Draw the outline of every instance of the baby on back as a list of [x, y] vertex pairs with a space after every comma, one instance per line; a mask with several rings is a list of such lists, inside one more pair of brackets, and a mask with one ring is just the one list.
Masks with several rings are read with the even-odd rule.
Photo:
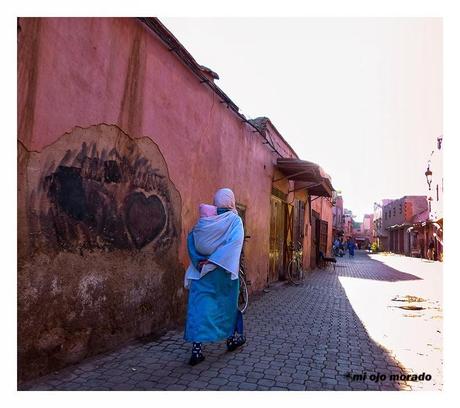
[[204, 204], [200, 204], [199, 207], [199, 214], [200, 218], [203, 218], [217, 215], [217, 207], [213, 205]]
[[[200, 204], [199, 207], [199, 215], [200, 219], [209, 217], [218, 215], [217, 214], [217, 207], [213, 205], [204, 204]], [[198, 263], [198, 268], [201, 272], [202, 267], [209, 262], [207, 261], [209, 260], [203, 260]]]

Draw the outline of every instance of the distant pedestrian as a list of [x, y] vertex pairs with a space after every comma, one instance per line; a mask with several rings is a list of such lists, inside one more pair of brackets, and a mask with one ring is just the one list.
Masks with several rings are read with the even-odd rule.
[[429, 260], [433, 260], [435, 244], [433, 239], [431, 237], [428, 247], [427, 256]]
[[347, 246], [350, 258], [354, 257], [355, 244], [353, 240], [351, 239], [349, 239]]
[[188, 364], [194, 365], [204, 360], [204, 356], [202, 352], [202, 343], [209, 342], [215, 342], [227, 339], [227, 349], [231, 351], [245, 343], [242, 315], [238, 308], [239, 280], [239, 263], [244, 237], [244, 231], [242, 221], [236, 210], [234, 194], [231, 190], [225, 188], [217, 191], [214, 198], [214, 204], [217, 208], [217, 215], [208, 216], [206, 210], [213, 209], [201, 206], [200, 211], [201, 217], [188, 236], [187, 245], [191, 263], [185, 274], [184, 285], [189, 291], [186, 322], [184, 336], [185, 340], [193, 343], [191, 357]]
[[342, 257], [343, 257], [345, 252], [345, 248], [343, 240], [343, 238], [340, 238], [339, 249], [339, 256]]
[[339, 255], [340, 243], [339, 239], [337, 237], [334, 241], [333, 246], [333, 250], [334, 256], [338, 256]]

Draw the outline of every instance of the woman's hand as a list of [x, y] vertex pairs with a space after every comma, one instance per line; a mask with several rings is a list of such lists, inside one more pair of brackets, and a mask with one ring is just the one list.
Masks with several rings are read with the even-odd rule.
[[208, 261], [210, 260], [205, 259], [207, 260], [205, 260], [198, 262], [198, 266], [199, 270], [201, 270], [203, 266], [211, 262]]

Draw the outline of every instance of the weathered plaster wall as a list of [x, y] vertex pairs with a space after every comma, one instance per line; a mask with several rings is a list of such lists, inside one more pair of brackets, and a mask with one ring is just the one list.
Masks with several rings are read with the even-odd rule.
[[188, 263], [185, 238], [197, 219], [199, 202], [211, 202], [216, 188], [227, 187], [233, 188], [238, 202], [246, 206], [246, 230], [252, 237], [246, 247], [248, 274], [253, 290], [261, 289], [265, 283], [268, 265], [270, 204], [274, 156], [261, 141], [261, 137], [223, 104], [138, 20], [131, 18], [20, 18], [18, 29], [18, 217], [19, 379], [30, 378], [112, 347], [134, 337], [156, 332], [169, 325], [182, 323], [185, 313], [186, 294], [182, 289], [183, 272]]
[[87, 356], [115, 346], [133, 337], [148, 335], [183, 320], [185, 301], [185, 293], [181, 286], [184, 269], [178, 259], [178, 236], [181, 229], [181, 201], [179, 193], [170, 181], [166, 164], [156, 145], [148, 137], [134, 141], [116, 126], [99, 125], [86, 128], [76, 128], [39, 152], [29, 152], [19, 143], [19, 178], [21, 182], [18, 200], [19, 231], [18, 252], [19, 256], [18, 287], [18, 351], [20, 380], [29, 378], [80, 360]]

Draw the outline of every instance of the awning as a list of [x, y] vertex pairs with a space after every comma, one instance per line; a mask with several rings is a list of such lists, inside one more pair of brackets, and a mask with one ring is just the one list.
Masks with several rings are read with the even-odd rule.
[[294, 190], [307, 189], [310, 195], [328, 197], [332, 197], [333, 188], [330, 177], [320, 166], [312, 162], [291, 158], [277, 158], [277, 167], [285, 176], [274, 181], [278, 181], [284, 179], [293, 180], [295, 183]]
[[413, 225], [414, 224], [408, 223], [404, 223], [400, 224], [396, 224], [391, 226], [389, 226], [386, 228], [387, 230], [400, 229], [407, 227], [409, 227]]

